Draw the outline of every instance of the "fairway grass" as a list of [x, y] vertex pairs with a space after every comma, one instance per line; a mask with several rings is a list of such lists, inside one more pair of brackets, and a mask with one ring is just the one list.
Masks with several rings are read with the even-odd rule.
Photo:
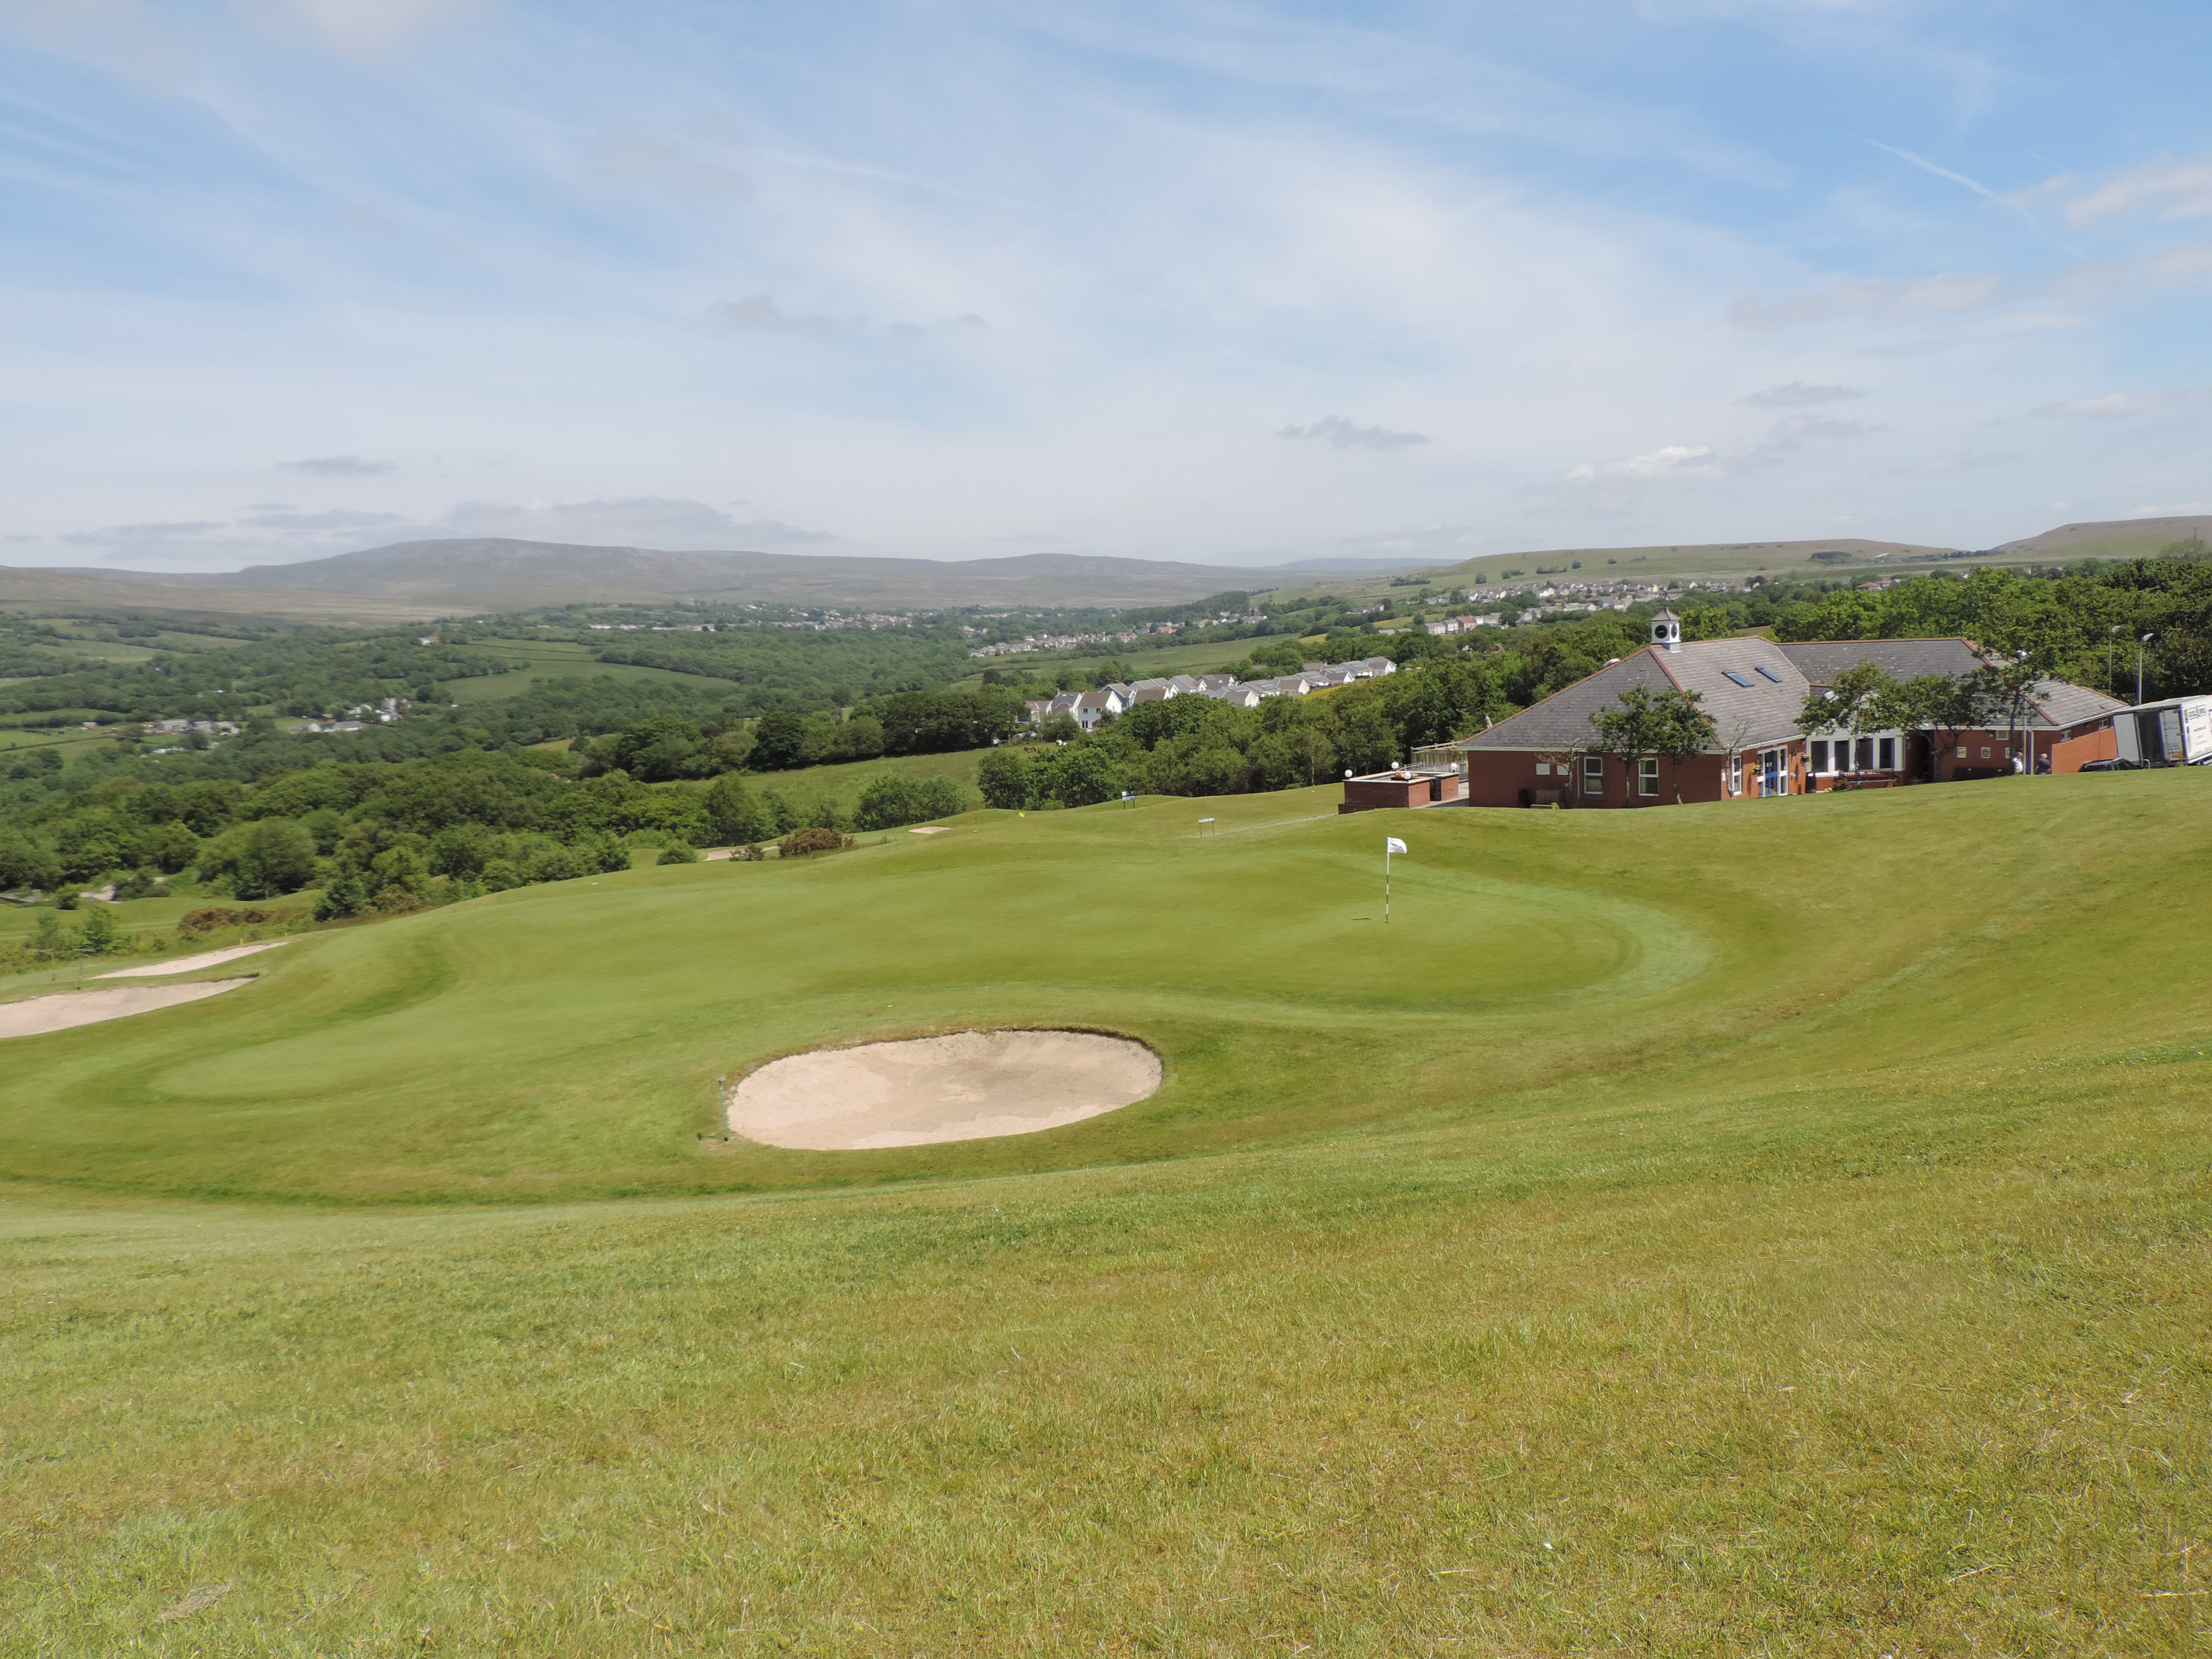
[[[257, 983], [208, 1003], [0, 1048], [0, 1650], [33, 1653], [2185, 1653], [2212, 1643], [2207, 1386], [2212, 1003], [2203, 989], [2212, 778], [2181, 772], [1982, 784], [1650, 812], [1328, 814], [1332, 792], [955, 819], [951, 831], [804, 862], [672, 866], [516, 891], [268, 952]], [[721, 1075], [823, 1042], [1045, 1023], [1127, 1032], [1163, 1056], [1162, 1091], [1120, 1112], [1018, 1139], [842, 1154], [709, 1142]], [[1386, 931], [1378, 891], [1382, 834], [1409, 841]]]

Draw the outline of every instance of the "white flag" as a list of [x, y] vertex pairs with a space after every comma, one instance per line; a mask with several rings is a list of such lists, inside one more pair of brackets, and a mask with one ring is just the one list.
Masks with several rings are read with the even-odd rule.
[[1395, 837], [1386, 837], [1386, 854], [1406, 854], [1408, 849], [1403, 841]]

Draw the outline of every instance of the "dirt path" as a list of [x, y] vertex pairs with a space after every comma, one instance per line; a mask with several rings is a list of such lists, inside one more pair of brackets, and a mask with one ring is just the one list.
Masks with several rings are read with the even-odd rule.
[[1033, 1030], [968, 1033], [793, 1055], [771, 1063], [745, 1078], [732, 1097], [726, 1116], [731, 1132], [767, 1145], [817, 1150], [865, 1150], [1025, 1133], [1071, 1123], [1135, 1103], [1158, 1091], [1163, 1077], [1159, 1059], [1143, 1044], [1126, 1039], [1073, 1031]]
[[56, 994], [0, 1006], [0, 1039], [42, 1034], [122, 1018], [207, 998], [252, 982], [249, 977], [161, 987], [138, 987]]

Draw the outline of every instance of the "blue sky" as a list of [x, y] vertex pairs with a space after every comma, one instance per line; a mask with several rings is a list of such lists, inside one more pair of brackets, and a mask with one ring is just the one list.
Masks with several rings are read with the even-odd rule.
[[0, 561], [185, 570], [305, 557], [428, 534], [964, 558], [1054, 550], [1225, 562], [1855, 535], [1980, 547], [2072, 520], [2212, 511], [2212, 141], [2205, 119], [2212, 7], [1873, 0], [1551, 0], [1546, 4], [661, 3], [632, 6], [460, 0], [0, 0]]

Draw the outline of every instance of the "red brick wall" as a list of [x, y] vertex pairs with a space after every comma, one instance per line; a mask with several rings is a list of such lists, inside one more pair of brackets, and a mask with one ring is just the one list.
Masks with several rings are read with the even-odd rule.
[[[1580, 759], [1567, 762], [1568, 776], [1559, 777], [1556, 765], [1549, 775], [1539, 775], [1534, 768], [1545, 758], [1527, 751], [1468, 750], [1468, 804], [1478, 806], [1515, 807], [1539, 802], [1540, 793], [1556, 791], [1562, 807], [1672, 805], [1679, 797], [1684, 803], [1725, 799], [1726, 760], [1720, 755], [1698, 755], [1680, 763], [1668, 757], [1659, 757], [1659, 793], [1655, 796], [1631, 796], [1631, 769], [1617, 757], [1604, 757], [1604, 793], [1592, 796], [1581, 793]], [[1756, 770], [1756, 756], [1744, 757], [1747, 781]]]

